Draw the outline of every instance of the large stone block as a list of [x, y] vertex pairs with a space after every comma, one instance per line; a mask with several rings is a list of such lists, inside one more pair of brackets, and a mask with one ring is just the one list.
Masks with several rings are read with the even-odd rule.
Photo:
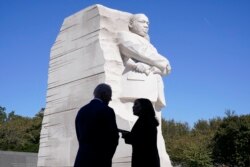
[[[124, 129], [130, 130], [135, 122], [136, 118], [132, 113], [132, 101], [124, 101], [120, 98], [122, 90], [122, 78], [125, 67], [118, 46], [117, 33], [121, 31], [128, 31], [128, 24], [131, 14], [129, 13], [112, 9], [99, 5], [93, 5], [66, 18], [65, 19], [54, 44], [51, 49], [49, 66], [48, 83], [46, 102], [46, 107], [43, 120], [40, 141], [40, 145], [38, 157], [38, 166], [45, 167], [73, 166], [78, 146], [75, 130], [75, 117], [79, 109], [93, 98], [92, 94], [94, 89], [98, 84], [103, 82], [111, 85], [113, 92], [112, 100], [109, 105], [115, 110], [118, 127]], [[131, 146], [124, 143], [123, 139], [120, 139], [118, 147], [113, 159], [113, 167], [131, 167]], [[171, 165], [168, 155], [166, 153], [164, 141], [159, 128], [158, 139], [159, 137], [158, 147], [162, 164], [167, 167]], [[157, 112], [159, 118], [161, 113]]]

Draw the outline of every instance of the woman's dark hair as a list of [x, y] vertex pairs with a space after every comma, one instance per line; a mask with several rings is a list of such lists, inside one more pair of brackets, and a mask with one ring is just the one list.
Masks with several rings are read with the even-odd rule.
[[139, 103], [141, 107], [141, 111], [139, 117], [151, 120], [155, 120], [154, 123], [155, 121], [158, 127], [159, 123], [155, 116], [155, 112], [152, 104], [150, 100], [145, 98], [138, 98], [140, 99], [136, 99], [135, 101], [139, 102]]

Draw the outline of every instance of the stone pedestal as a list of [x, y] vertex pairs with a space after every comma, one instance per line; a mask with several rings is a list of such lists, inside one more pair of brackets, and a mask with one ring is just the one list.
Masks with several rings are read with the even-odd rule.
[[[70, 16], [65, 19], [54, 44], [51, 49], [49, 68], [46, 104], [40, 139], [40, 145], [38, 157], [38, 167], [52, 167], [73, 166], [78, 146], [75, 130], [75, 117], [79, 109], [93, 98], [92, 94], [94, 89], [98, 84], [103, 82], [111, 85], [113, 92], [112, 100], [109, 105], [115, 110], [118, 127], [122, 129], [130, 130], [136, 119], [132, 114], [132, 102], [124, 102], [120, 99], [122, 74], [124, 70], [123, 62], [117, 44], [117, 32], [122, 31], [128, 31], [128, 23], [130, 15], [132, 14], [115, 10], [99, 5], [94, 5]], [[120, 138], [119, 145], [113, 159], [113, 167], [131, 167], [131, 146], [124, 143], [123, 139]], [[158, 145], [162, 166], [167, 167], [171, 166], [168, 155], [166, 154], [164, 141], [161, 134], [161, 129], [159, 129], [159, 140]]]

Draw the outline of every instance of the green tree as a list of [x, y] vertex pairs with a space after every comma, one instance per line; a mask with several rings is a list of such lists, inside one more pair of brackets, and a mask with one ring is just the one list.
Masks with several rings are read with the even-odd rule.
[[187, 123], [179, 123], [172, 120], [168, 121], [166, 120], [162, 120], [162, 125], [163, 135], [165, 139], [167, 151], [174, 166], [175, 165], [180, 165], [184, 167], [212, 167], [211, 151], [210, 146], [213, 130], [210, 126], [210, 122], [203, 120], [197, 121], [192, 129], [190, 129]]
[[5, 108], [0, 106], [0, 127], [1, 125], [2, 124], [6, 121], [7, 117], [7, 115], [5, 111], [6, 109]]
[[40, 132], [42, 119], [42, 116], [43, 108], [34, 118], [24, 117], [15, 114], [14, 110], [8, 114], [5, 112], [5, 108], [2, 107], [2, 112], [0, 111], [1, 115], [6, 115], [5, 119], [1, 122], [0, 127], [0, 150], [18, 151], [31, 152], [36, 152], [38, 151], [39, 141]]
[[169, 139], [173, 139], [177, 136], [182, 136], [188, 134], [189, 134], [190, 130], [190, 129], [187, 123], [185, 123], [175, 122], [174, 120], [170, 120], [168, 121], [164, 119], [162, 119], [162, 128], [163, 134], [168, 135], [166, 136], [167, 138], [166, 137], [167, 141]]
[[224, 164], [231, 167], [235, 166], [240, 167], [249, 167], [250, 165], [250, 115], [247, 115], [237, 116], [230, 112], [225, 113], [228, 117], [224, 118], [215, 135], [213, 139], [214, 144], [213, 145], [213, 154], [214, 162], [217, 164]]
[[39, 146], [40, 137], [40, 133], [41, 129], [43, 116], [44, 110], [44, 108], [43, 108], [34, 116], [36, 117], [32, 118], [32, 123], [30, 127], [26, 130], [26, 140], [28, 141], [26, 147], [26, 151], [33, 152], [38, 152]]
[[203, 135], [210, 133], [210, 126], [208, 121], [206, 120], [199, 120], [194, 124], [193, 131], [194, 133], [205, 134]]

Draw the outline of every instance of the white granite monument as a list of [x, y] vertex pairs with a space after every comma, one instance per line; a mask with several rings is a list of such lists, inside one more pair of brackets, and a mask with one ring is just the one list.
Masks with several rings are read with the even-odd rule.
[[[133, 101], [137, 98], [147, 98], [151, 100], [154, 105], [158, 119], [161, 120], [161, 109], [165, 104], [164, 90], [162, 76], [168, 74], [171, 69], [169, 62], [165, 57], [159, 54], [154, 46], [150, 43], [148, 33], [148, 18], [143, 14], [132, 14], [112, 9], [99, 5], [94, 5], [70, 16], [65, 19], [54, 44], [51, 49], [46, 104], [40, 139], [40, 146], [38, 156], [38, 167], [54, 167], [73, 166], [78, 146], [75, 130], [75, 117], [79, 109], [90, 101], [93, 97], [92, 93], [97, 84], [104, 82], [112, 86], [113, 93], [112, 100], [109, 105], [115, 110], [117, 123], [118, 127], [129, 131], [137, 118], [133, 115], [132, 110]], [[131, 167], [131, 146], [124, 143], [124, 139], [120, 138], [118, 147], [113, 158], [113, 167]], [[165, 149], [165, 143], [162, 135], [161, 128], [159, 125], [158, 132], [158, 149], [162, 167], [171, 167], [171, 163]]]

